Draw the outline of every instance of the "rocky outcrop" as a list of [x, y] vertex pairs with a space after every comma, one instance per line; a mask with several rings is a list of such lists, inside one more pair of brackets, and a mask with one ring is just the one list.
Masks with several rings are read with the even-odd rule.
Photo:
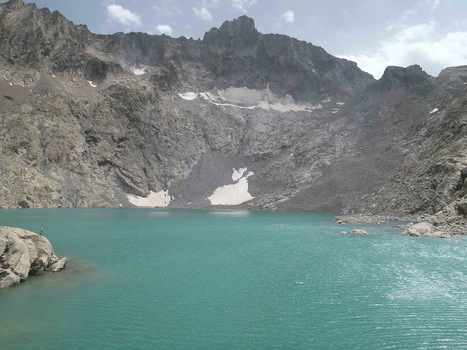
[[213, 28], [204, 35], [204, 40], [207, 44], [223, 48], [227, 47], [233, 49], [238, 49], [242, 50], [249, 47], [252, 47], [257, 44], [258, 40], [260, 39], [260, 35], [255, 26], [254, 20], [246, 16], [242, 16], [237, 19], [225, 22], [220, 28]]
[[19, 283], [27, 279], [29, 275], [37, 275], [48, 271], [57, 272], [64, 268], [67, 262], [67, 258], [59, 258], [54, 254], [53, 249], [49, 241], [43, 236], [32, 232], [17, 228], [5, 227], [0, 227], [0, 290]]
[[420, 222], [422, 223], [411, 224], [407, 230], [403, 232], [403, 236], [404, 235], [419, 237], [444, 238], [449, 238], [452, 236], [446, 232], [439, 229], [433, 225], [427, 222]]

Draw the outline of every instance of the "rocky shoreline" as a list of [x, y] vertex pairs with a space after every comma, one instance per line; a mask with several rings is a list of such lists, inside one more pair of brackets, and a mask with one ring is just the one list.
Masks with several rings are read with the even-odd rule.
[[394, 223], [394, 226], [401, 229], [403, 235], [423, 237], [450, 238], [457, 235], [467, 235], [467, 218], [456, 216], [424, 215], [419, 216], [413, 215], [379, 215], [357, 214], [333, 217], [335, 221], [340, 224], [350, 224], [354, 225], [367, 224], [371, 224]]
[[57, 272], [61, 270], [65, 267], [68, 260], [66, 257], [59, 258], [55, 255], [51, 244], [43, 235], [39, 235], [33, 232], [18, 228], [6, 227], [0, 227], [0, 290], [20, 283], [24, 281], [31, 275], [36, 275], [48, 272]]

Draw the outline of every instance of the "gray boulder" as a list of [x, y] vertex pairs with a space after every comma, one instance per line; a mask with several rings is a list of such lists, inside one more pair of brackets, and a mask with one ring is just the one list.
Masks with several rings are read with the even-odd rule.
[[349, 232], [345, 231], [341, 231], [340, 233], [345, 235], [349, 234], [354, 235], [362, 235], [362, 236], [370, 234], [367, 231], [359, 229], [354, 229]]
[[20, 283], [20, 277], [14, 273], [9, 270], [5, 269], [0, 269], [0, 290]]
[[0, 267], [8, 270], [12, 272], [22, 280], [26, 279], [28, 277], [30, 265], [28, 244], [17, 236], [18, 229], [12, 229], [1, 227], [0, 230], [0, 239], [7, 241], [3, 252], [0, 258]]
[[50, 268], [47, 270], [53, 272], [57, 272], [63, 269], [68, 261], [68, 258], [64, 257], [60, 259], [52, 265], [51, 264]]
[[403, 232], [403, 236], [404, 235], [419, 237], [423, 237], [442, 238], [450, 238], [451, 236], [449, 233], [439, 230], [434, 226], [431, 224], [427, 222], [422, 222], [420, 223], [414, 224], [410, 226], [407, 230]]
[[361, 229], [355, 229], [351, 231], [350, 230], [350, 234], [355, 235], [366, 235], [370, 234], [366, 231]]
[[48, 271], [57, 272], [64, 268], [67, 262], [67, 258], [58, 259], [54, 254], [53, 249], [49, 241], [45, 237], [29, 231], [17, 228], [5, 227], [0, 227], [0, 290], [16, 284], [27, 279], [30, 274], [40, 274]]

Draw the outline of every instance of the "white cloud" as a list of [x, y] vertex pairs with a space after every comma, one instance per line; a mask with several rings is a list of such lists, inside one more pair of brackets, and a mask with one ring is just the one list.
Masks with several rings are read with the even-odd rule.
[[247, 12], [248, 8], [249, 8], [252, 6], [257, 4], [257, 0], [232, 0], [232, 4], [233, 8], [239, 11], [243, 12]]
[[417, 11], [413, 9], [408, 9], [403, 12], [401, 16], [401, 20], [402, 22], [406, 22], [413, 17], [417, 15]]
[[171, 35], [173, 31], [171, 27], [169, 25], [163, 24], [162, 25], [158, 25], [156, 26], [156, 30], [161, 34], [165, 34], [170, 36]]
[[211, 12], [205, 7], [201, 7], [199, 8], [192, 8], [193, 11], [196, 17], [201, 20], [207, 21], [211, 21], [213, 20], [213, 16]]
[[439, 23], [432, 21], [428, 24], [422, 24], [410, 26], [406, 26], [402, 27], [400, 31], [396, 35], [395, 37], [398, 41], [407, 43], [412, 42], [421, 41], [429, 38], [435, 31]]
[[451, 66], [464, 65], [467, 63], [467, 52], [464, 47], [467, 47], [467, 32], [456, 32], [448, 33], [440, 37], [434, 37], [435, 30], [438, 26], [437, 22], [432, 21], [428, 24], [424, 24], [406, 27], [400, 30], [387, 40], [380, 43], [377, 47], [355, 54], [342, 55], [341, 57], [357, 62], [361, 69], [370, 73], [376, 78], [380, 77], [387, 66], [393, 65], [405, 67], [414, 64], [419, 64], [431, 75], [437, 76], [441, 69]]
[[441, 2], [441, 0], [425, 0], [425, 4], [431, 7], [432, 12], [433, 11], [437, 9]]
[[293, 23], [295, 20], [295, 15], [294, 11], [290, 10], [289, 10], [280, 16], [285, 20], [285, 22], [289, 23]]
[[180, 9], [179, 6], [173, 4], [173, 0], [158, 0], [158, 5], [154, 5], [153, 8], [156, 11], [166, 16], [180, 15], [183, 13]]
[[119, 5], [113, 4], [107, 6], [107, 13], [111, 21], [116, 21], [127, 27], [141, 27], [142, 25], [141, 18], [139, 14], [131, 12], [131, 11]]

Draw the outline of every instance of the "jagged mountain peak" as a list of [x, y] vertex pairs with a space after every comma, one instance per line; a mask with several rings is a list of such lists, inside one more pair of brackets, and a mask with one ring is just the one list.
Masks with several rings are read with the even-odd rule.
[[216, 45], [222, 45], [229, 41], [235, 41], [240, 44], [253, 44], [259, 39], [259, 33], [255, 27], [255, 23], [253, 19], [243, 15], [231, 21], [225, 21], [220, 28], [213, 28], [204, 35], [204, 41]]
[[22, 6], [26, 4], [21, 0], [10, 0], [6, 3], [11, 6], [12, 5], [20, 5]]
[[460, 66], [450, 67], [446, 68], [441, 71], [437, 78], [437, 81], [452, 88], [456, 89], [465, 87], [467, 84], [467, 65], [462, 65], [464, 66]]
[[53, 71], [62, 71], [68, 69], [73, 61], [75, 66], [81, 66], [83, 51], [89, 32], [86, 26], [76, 26], [57, 11], [52, 12], [47, 8], [38, 9], [34, 3], [27, 4], [20, 0], [11, 0], [4, 4], [0, 4], [0, 21], [1, 29], [0, 44], [1, 50], [0, 55], [11, 64], [17, 64], [28, 67], [36, 67], [47, 65]]
[[376, 86], [381, 90], [389, 90], [395, 88], [403, 88], [419, 94], [425, 94], [433, 89], [435, 79], [429, 75], [418, 65], [412, 65], [407, 67], [389, 66], [385, 69], [383, 76], [377, 81]]
[[457, 66], [449, 67], [444, 69], [440, 72], [439, 76], [446, 74], [455, 74], [461, 76], [467, 76], [467, 65], [460, 65], [462, 66]]
[[423, 68], [417, 64], [414, 64], [414, 65], [406, 67], [392, 66], [388, 66], [384, 71], [383, 75], [380, 80], [399, 79], [407, 75], [413, 75], [426, 74], [423, 70]]
[[222, 30], [226, 30], [229, 28], [233, 28], [238, 30], [247, 32], [250, 31], [256, 31], [256, 29], [254, 19], [244, 15], [241, 16], [231, 21], [225, 21], [220, 28], [221, 32]]
[[6, 10], [9, 11], [21, 11], [22, 8], [29, 7], [35, 7], [35, 4], [28, 4], [28, 5], [21, 0], [10, 0], [1, 5], [3, 5]]

